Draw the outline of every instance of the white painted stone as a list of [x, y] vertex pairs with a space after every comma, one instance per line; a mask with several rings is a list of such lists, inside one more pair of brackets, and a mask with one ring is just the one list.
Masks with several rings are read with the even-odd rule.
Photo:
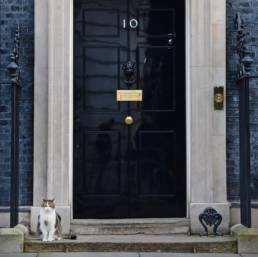
[[34, 137], [34, 205], [37, 206], [44, 197], [55, 198], [58, 205], [69, 205], [71, 192], [72, 142], [72, 59], [72, 2], [68, 0], [45, 1], [35, 0], [35, 86]]
[[212, 158], [211, 151], [212, 147], [211, 143], [212, 131], [211, 124], [212, 126], [212, 92], [209, 88], [212, 68], [208, 67], [192, 67], [191, 77], [192, 75], [191, 106], [191, 202], [209, 202], [212, 197], [209, 190], [211, 187], [210, 180], [212, 169]]
[[191, 49], [192, 53], [191, 82], [191, 194], [190, 215], [191, 231], [199, 234], [202, 230], [197, 216], [208, 206], [219, 208], [224, 217], [221, 229], [224, 233], [228, 232], [229, 222], [229, 206], [227, 202], [226, 181], [226, 133], [225, 110], [218, 112], [214, 110], [213, 103], [213, 90], [214, 86], [225, 86], [225, 65], [226, 67], [225, 56], [226, 43], [225, 40], [225, 17], [219, 18], [220, 15], [224, 15], [226, 6], [225, 0], [215, 3], [214, 0], [199, 0], [195, 1], [191, 1], [192, 14], [191, 15]]
[[213, 24], [212, 27], [212, 63], [213, 67], [225, 67], [226, 63], [226, 44], [225, 35], [226, 29], [225, 31], [225, 26], [220, 24]]
[[191, 28], [191, 43], [190, 41], [191, 47], [191, 62], [192, 66], [211, 66], [212, 60], [212, 53], [210, 48], [211, 44], [211, 0], [196, 0], [190, 1], [191, 9], [191, 18], [190, 22]]
[[211, 5], [212, 13], [211, 11], [212, 19], [212, 23], [215, 24], [220, 24], [225, 25], [226, 23], [226, 8], [220, 8], [223, 7], [226, 5], [226, 0], [213, 0], [211, 1]]
[[42, 1], [35, 0], [35, 28], [36, 32], [35, 39], [35, 75], [35, 115], [34, 150], [34, 207], [32, 207], [31, 220], [32, 232], [36, 231], [37, 218], [39, 209], [37, 206], [41, 203], [42, 198], [55, 198], [56, 204], [63, 207], [57, 208], [62, 217], [63, 232], [67, 234], [70, 230], [71, 212], [70, 208], [72, 189], [72, 116], [72, 36], [72, 2], [68, 0]]
[[48, 12], [47, 1], [35, 0], [35, 51], [34, 74], [34, 148], [34, 158], [33, 170], [34, 174], [33, 185], [33, 205], [37, 206], [42, 200], [42, 198], [46, 198], [47, 194], [47, 158], [48, 124], [48, 21]]
[[225, 202], [223, 203], [227, 202], [226, 187], [226, 143], [225, 136], [213, 136], [213, 149], [212, 153], [213, 157], [213, 170], [212, 187], [209, 189], [212, 191], [213, 197], [213, 202]]
[[211, 207], [215, 209], [216, 211], [222, 215], [222, 222], [218, 229], [218, 232], [225, 234], [229, 233], [229, 204], [227, 203], [216, 203], [212, 202], [214, 203], [191, 203], [190, 206], [190, 214], [191, 220], [190, 218], [191, 228], [191, 233], [194, 234], [198, 234], [204, 232], [204, 229], [199, 221], [199, 216], [206, 208]]
[[48, 172], [48, 189], [47, 196], [55, 198], [58, 205], [70, 205], [72, 190], [72, 162], [73, 158], [72, 153], [73, 123], [73, 89], [72, 78], [73, 64], [72, 31], [72, 1], [68, 0], [55, 0], [57, 1], [48, 0], [49, 24], [49, 39], [48, 44], [49, 48], [48, 57], [49, 70], [48, 85]]

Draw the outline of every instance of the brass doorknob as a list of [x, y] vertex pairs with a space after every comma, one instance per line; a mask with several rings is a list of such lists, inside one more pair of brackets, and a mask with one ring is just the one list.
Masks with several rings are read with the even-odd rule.
[[132, 116], [127, 116], [124, 121], [126, 125], [132, 125], [134, 122], [134, 120]]

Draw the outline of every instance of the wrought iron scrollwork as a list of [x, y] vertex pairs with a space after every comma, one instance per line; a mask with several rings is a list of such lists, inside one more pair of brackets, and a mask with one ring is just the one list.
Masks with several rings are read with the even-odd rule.
[[122, 68], [124, 75], [124, 82], [128, 87], [134, 84], [136, 79], [135, 77], [136, 75], [136, 64], [133, 62], [129, 60], [128, 62], [127, 60], [127, 62], [123, 64]]
[[250, 44], [248, 44], [247, 35], [244, 30], [244, 21], [239, 11], [236, 15], [235, 20], [235, 26], [237, 30], [237, 52], [239, 57], [238, 72], [238, 77], [239, 79], [243, 77], [250, 76], [251, 74], [251, 66], [253, 62], [254, 62], [252, 57], [253, 53], [251, 50]]
[[200, 235], [204, 235], [208, 236], [209, 235], [208, 230], [208, 226], [214, 226], [213, 229], [213, 234], [217, 236], [220, 235], [222, 235], [217, 232], [217, 230], [222, 221], [222, 215], [220, 214], [214, 209], [210, 207], [204, 210], [204, 212], [199, 215], [199, 220], [203, 227], [205, 231], [205, 233]]
[[19, 57], [20, 35], [20, 27], [18, 24], [15, 34], [14, 43], [14, 47], [10, 55], [10, 57], [11, 61], [7, 67], [7, 68], [9, 72], [9, 76], [12, 83], [12, 84], [16, 85], [20, 85], [20, 78], [19, 59], [20, 55]]

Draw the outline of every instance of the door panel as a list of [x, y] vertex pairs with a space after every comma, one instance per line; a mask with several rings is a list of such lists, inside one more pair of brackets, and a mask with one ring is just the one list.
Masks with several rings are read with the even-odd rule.
[[[74, 209], [74, 218], [97, 218], [184, 217], [186, 213], [185, 115], [185, 52], [184, 3], [180, 0], [75, 0], [74, 13]], [[142, 89], [144, 98], [142, 102], [116, 102], [116, 89]], [[135, 66], [135, 74], [131, 76], [126, 76], [123, 65], [129, 61]], [[133, 125], [127, 126], [124, 122], [124, 118], [129, 115], [134, 119]]]
[[137, 49], [138, 51], [138, 56], [137, 61], [139, 70], [138, 71], [139, 76], [138, 85], [142, 85], [141, 86], [144, 92], [144, 99], [142, 109], [146, 111], [148, 110], [157, 111], [165, 110], [168, 111], [173, 111], [176, 104], [176, 97], [175, 93], [176, 87], [175, 81], [176, 79], [174, 70], [175, 68], [175, 59], [174, 48], [169, 48], [166, 46], [141, 46]]
[[[115, 37], [119, 37], [120, 29], [119, 31], [120, 14], [120, 10], [118, 9], [111, 9], [113, 8], [111, 7], [116, 5], [111, 3], [104, 5], [109, 8], [101, 7], [97, 7], [97, 3], [94, 4], [95, 8], [90, 9], [90, 3], [85, 3], [87, 4], [86, 9], [83, 10], [83, 19], [82, 23], [84, 27], [83, 30], [83, 34], [84, 38], [93, 37], [108, 37], [112, 36]], [[99, 17], [99, 20], [96, 20], [97, 17]]]
[[[170, 33], [175, 33], [175, 16], [174, 9], [162, 9], [149, 6], [150, 7], [148, 7], [144, 9], [137, 9], [137, 15], [139, 22], [138, 35], [141, 37], [166, 37]], [[157, 21], [157, 23], [154, 22]], [[162, 26], [159, 25], [162, 24]]]
[[128, 216], [128, 190], [125, 154], [125, 146], [127, 142], [127, 136], [124, 131], [122, 118], [127, 109], [114, 100], [114, 93], [120, 86], [120, 62], [126, 60], [126, 32], [120, 29], [120, 18], [126, 7], [125, 1], [121, 0], [103, 1], [83, 1], [75, 1], [74, 16], [74, 60], [75, 64], [74, 73], [74, 165], [74, 218], [106, 218], [113, 217], [118, 218]]

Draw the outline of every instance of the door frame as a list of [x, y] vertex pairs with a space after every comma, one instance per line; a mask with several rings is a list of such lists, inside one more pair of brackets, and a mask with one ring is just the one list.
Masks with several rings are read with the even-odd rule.
[[[186, 48], [186, 145], [187, 153], [186, 157], [187, 163], [187, 216], [190, 220], [192, 233], [203, 230], [198, 221], [198, 215], [207, 206], [215, 207], [223, 216], [223, 221], [221, 227], [222, 232], [228, 231], [229, 221], [229, 205], [227, 201], [226, 186], [226, 114], [225, 109], [219, 112], [213, 110], [213, 87], [218, 85], [226, 87], [226, 60], [225, 56], [226, 44], [225, 32], [226, 28], [226, 0], [186, 0], [186, 6]], [[73, 35], [73, 0], [35, 0], [35, 61], [34, 96], [34, 176], [33, 189], [32, 230], [36, 221], [34, 215], [38, 210], [42, 197], [54, 197], [59, 208], [64, 213], [65, 221], [70, 224], [72, 219], [71, 212], [73, 200], [72, 190], [73, 168]]]

